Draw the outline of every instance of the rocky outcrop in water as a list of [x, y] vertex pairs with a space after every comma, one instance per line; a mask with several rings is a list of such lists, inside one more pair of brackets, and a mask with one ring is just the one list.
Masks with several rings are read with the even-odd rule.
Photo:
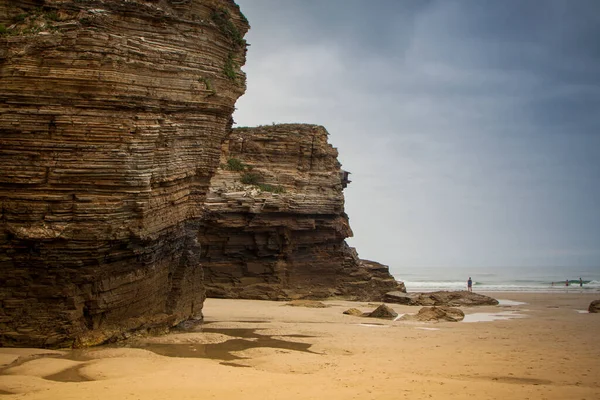
[[488, 296], [466, 291], [443, 291], [424, 293], [407, 293], [395, 291], [384, 294], [384, 301], [394, 303], [415, 306], [450, 306], [454, 307], [461, 306], [472, 306], [495, 305], [500, 304], [497, 300]]
[[130, 331], [169, 327], [187, 318], [200, 317], [205, 295], [197, 236], [202, 208], [211, 178], [219, 163], [221, 144], [228, 132], [235, 101], [245, 91], [245, 76], [238, 67], [244, 63], [246, 46], [242, 38], [249, 26], [232, 0], [157, 0], [15, 1], [1, 0], [0, 5], [0, 83], [0, 345], [60, 346], [93, 344], [119, 337]]
[[337, 150], [327, 142], [328, 133], [323, 127], [314, 125], [285, 124], [262, 127], [234, 129], [222, 149], [221, 166], [212, 180], [206, 203], [206, 214], [199, 239], [203, 245], [201, 261], [205, 270], [205, 282], [208, 296], [231, 298], [264, 299], [324, 298], [338, 296], [362, 300], [381, 300], [385, 292], [405, 289], [389, 274], [388, 267], [378, 263], [359, 259], [355, 250], [346, 244], [345, 239], [352, 235], [347, 216], [344, 211], [344, 198], [342, 190], [347, 178], [337, 159]]

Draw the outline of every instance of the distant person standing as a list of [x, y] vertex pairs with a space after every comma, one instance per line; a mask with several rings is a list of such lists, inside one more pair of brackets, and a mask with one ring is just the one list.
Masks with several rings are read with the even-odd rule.
[[569, 284], [569, 280], [567, 279], [565, 282], [565, 286], [567, 286], [568, 288]]
[[583, 282], [581, 276], [579, 280], [580, 287], [582, 287], [583, 286]]
[[471, 277], [469, 277], [467, 283], [468, 291], [471, 292], [472, 292], [472, 281]]

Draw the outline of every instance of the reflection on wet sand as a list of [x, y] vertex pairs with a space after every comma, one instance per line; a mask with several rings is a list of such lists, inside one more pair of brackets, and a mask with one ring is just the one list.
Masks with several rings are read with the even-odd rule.
[[246, 358], [233, 353], [239, 352], [255, 348], [266, 348], [297, 351], [318, 354], [309, 350], [312, 344], [284, 340], [279, 338], [284, 337], [303, 338], [307, 338], [312, 336], [294, 334], [292, 335], [271, 335], [259, 334], [256, 328], [208, 328], [204, 327], [201, 332], [208, 333], [219, 333], [233, 338], [221, 343], [212, 343], [208, 344], [200, 343], [153, 343], [142, 341], [132, 341], [125, 346], [151, 351], [157, 354], [170, 357], [201, 358], [206, 358], [225, 361], [239, 360]]

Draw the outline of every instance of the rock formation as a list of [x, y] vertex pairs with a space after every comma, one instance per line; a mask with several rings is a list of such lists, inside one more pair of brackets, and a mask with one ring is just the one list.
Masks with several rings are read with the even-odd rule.
[[458, 322], [462, 321], [465, 315], [464, 315], [463, 311], [457, 308], [449, 307], [438, 307], [435, 306], [431, 307], [425, 307], [421, 308], [417, 314], [413, 315], [404, 315], [399, 320], [406, 321], [435, 322], [441, 321]]
[[355, 250], [344, 242], [352, 234], [344, 208], [343, 186], [346, 178], [337, 159], [337, 150], [327, 142], [328, 132], [321, 126], [294, 124], [279, 125], [234, 129], [222, 149], [221, 166], [212, 180], [206, 203], [206, 211], [199, 239], [203, 245], [201, 261], [205, 271], [205, 283], [208, 296], [232, 298], [267, 299], [322, 298], [337, 296], [363, 300], [381, 300], [386, 291], [405, 289], [389, 274], [388, 267], [375, 262], [360, 260]]
[[416, 306], [471, 306], [496, 305], [500, 304], [497, 300], [488, 296], [466, 291], [443, 291], [424, 293], [406, 293], [398, 291], [394, 291], [385, 294], [384, 299], [385, 302]]
[[235, 101], [245, 90], [245, 75], [238, 69], [245, 61], [247, 22], [232, 0], [77, 0], [40, 0], [16, 1], [0, 0], [0, 211], [0, 345], [58, 346], [95, 344], [116, 337], [127, 331], [171, 326], [184, 319], [200, 316], [205, 295], [199, 263], [198, 224], [209, 182], [219, 163], [221, 143], [228, 132]]
[[357, 316], [363, 316], [364, 313], [358, 309], [356, 308], [351, 308], [347, 310], [342, 313], [346, 315]]
[[245, 74], [238, 68], [245, 63], [247, 22], [233, 0], [0, 0], [0, 267], [0, 344], [50, 347], [91, 345], [123, 337], [140, 330], [162, 330], [187, 319], [200, 318], [205, 296], [203, 262], [209, 294], [222, 297], [273, 299], [322, 298], [334, 295], [367, 300], [381, 300], [385, 291], [404, 290], [381, 264], [363, 260], [343, 241], [351, 234], [344, 208], [342, 188], [349, 183], [323, 128], [311, 125], [287, 125], [237, 130], [229, 137], [235, 101], [245, 90]]
[[384, 304], [382, 304], [373, 311], [364, 316], [372, 318], [378, 318], [391, 319], [396, 317], [399, 315], [393, 309], [388, 306]]

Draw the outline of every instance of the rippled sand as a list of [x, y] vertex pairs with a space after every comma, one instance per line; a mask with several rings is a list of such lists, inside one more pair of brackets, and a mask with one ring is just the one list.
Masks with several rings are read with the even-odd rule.
[[[284, 302], [208, 299], [205, 305], [205, 324], [189, 331], [151, 338], [135, 338], [116, 347], [101, 347], [76, 351], [56, 351], [0, 348], [0, 399], [233, 399], [432, 399], [600, 399], [600, 347], [596, 338], [600, 328], [600, 314], [581, 313], [599, 294], [558, 294], [490, 293], [494, 297], [510, 301], [496, 307], [462, 308], [471, 323], [424, 323], [368, 319], [341, 314], [352, 306], [363, 311], [372, 311], [377, 304], [327, 300], [327, 308], [286, 307]], [[416, 313], [420, 307], [390, 305], [399, 313]]]

